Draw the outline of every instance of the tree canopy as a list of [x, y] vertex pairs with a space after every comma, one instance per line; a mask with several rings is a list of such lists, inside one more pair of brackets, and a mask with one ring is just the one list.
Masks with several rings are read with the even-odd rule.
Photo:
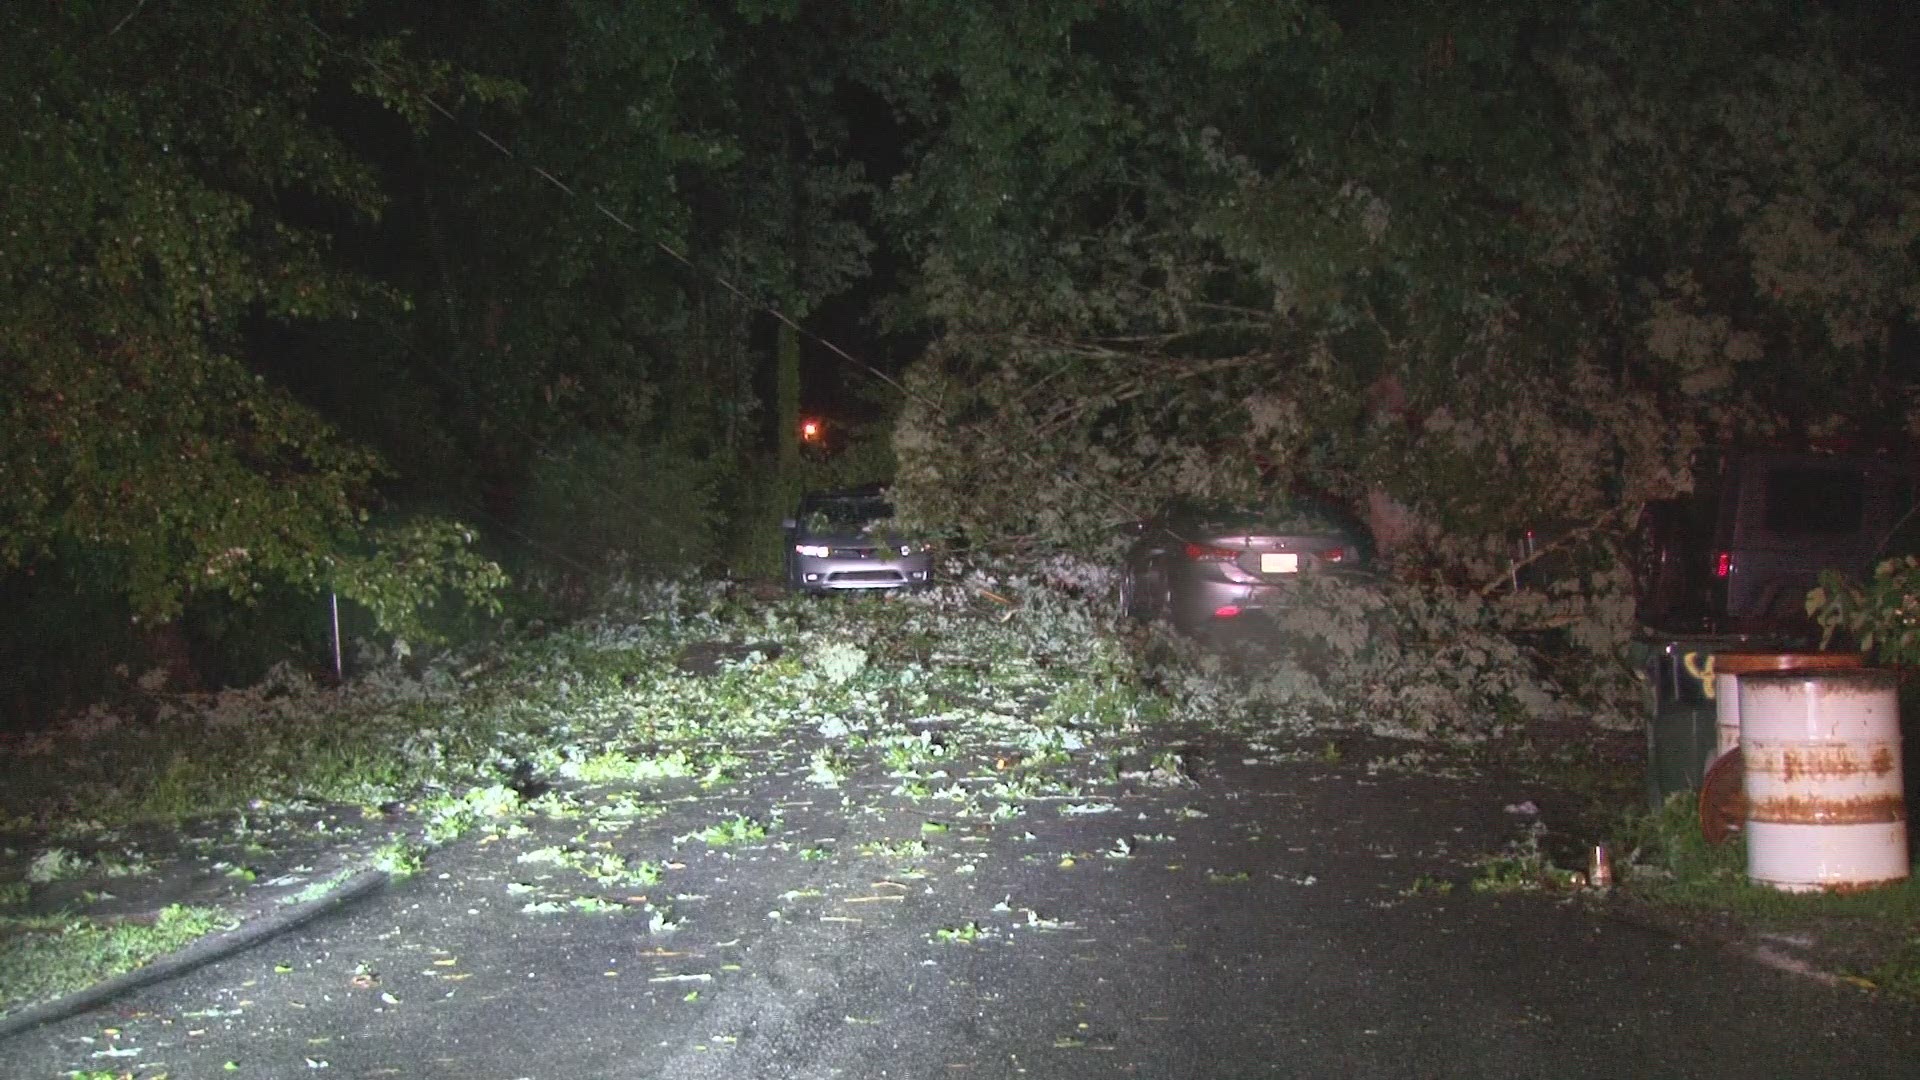
[[273, 582], [344, 591], [394, 622], [447, 586], [479, 597], [501, 580], [477, 540], [574, 565], [615, 544], [670, 562], [703, 561], [781, 467], [775, 416], [795, 409], [799, 336], [778, 345], [770, 308], [805, 323], [837, 297], [931, 343], [914, 357], [870, 357], [905, 385], [894, 441], [903, 511], [978, 538], [1100, 549], [1113, 523], [1171, 492], [1253, 496], [1278, 486], [1310, 486], [1367, 507], [1406, 567], [1449, 576], [1489, 573], [1507, 532], [1545, 522], [1617, 538], [1641, 501], [1687, 489], [1696, 450], [1745, 438], [1882, 441], [1911, 429], [1920, 139], [1898, 41], [1912, 18], [1878, 3], [1447, 0], [1415, 9], [1364, 0], [1041, 0], [1037, 3], [600, 0], [363, 5], [356, 0], [107, 5], [75, 1], [0, 12], [6, 199], [0, 205], [0, 568], [77, 567], [151, 616], [214, 592], [246, 596]]
[[912, 375], [918, 395], [898, 434], [903, 483], [933, 514], [987, 532], [1094, 544], [1115, 516], [1171, 491], [1241, 492], [1292, 479], [1372, 503], [1406, 556], [1433, 566], [1488, 570], [1503, 535], [1540, 523], [1625, 526], [1639, 502], [1688, 488], [1694, 450], [1743, 438], [1901, 435], [1912, 381], [1901, 345], [1915, 315], [1915, 134], [1903, 84], [1873, 65], [1864, 27], [1802, 5], [1441, 3], [1420, 9], [1368, 4], [1200, 4], [1053, 5], [1050, 29], [990, 18], [948, 20], [950, 63], [904, 76], [934, 117], [892, 204], [919, 254], [918, 296], [947, 332]]
[[0, 392], [8, 418], [0, 441], [0, 568], [77, 567], [151, 618], [213, 591], [245, 597], [275, 583], [342, 591], [396, 626], [443, 586], [482, 597], [501, 577], [473, 548], [478, 528], [564, 562], [582, 554], [575, 520], [530, 522], [527, 514], [577, 494], [579, 476], [634, 471], [687, 477], [672, 493], [626, 489], [626, 520], [712, 516], [725, 479], [763, 441], [750, 336], [763, 303], [800, 314], [863, 271], [866, 233], [844, 205], [864, 192], [859, 170], [841, 158], [824, 31], [796, 49], [783, 40], [797, 12], [749, 2], [720, 8], [675, 3], [423, 4], [402, 11], [346, 0], [198, 5], [12, 5], [0, 19], [0, 100], [14, 119], [5, 146], [7, 244], [0, 248]]
[[0, 453], [0, 564], [13, 567], [49, 560], [84, 560], [121, 587], [139, 613], [168, 616], [195, 590], [253, 591], [265, 577], [336, 589], [401, 618], [437, 583], [483, 593], [498, 571], [466, 550], [470, 535], [450, 523], [415, 522], [389, 531], [367, 525], [372, 486], [385, 470], [377, 457], [256, 370], [248, 355], [261, 322], [357, 318], [404, 304], [391, 288], [339, 265], [330, 252], [334, 222], [378, 217], [388, 201], [375, 173], [334, 133], [310, 118], [330, 88], [357, 83], [367, 93], [398, 93], [332, 44], [327, 28], [351, 17], [354, 4], [329, 0], [288, 4], [264, 2], [171, 7], [149, 13], [106, 4], [12, 5], [0, 19], [0, 101], [11, 121], [0, 163], [8, 180], [0, 255], [0, 392], [7, 418]]

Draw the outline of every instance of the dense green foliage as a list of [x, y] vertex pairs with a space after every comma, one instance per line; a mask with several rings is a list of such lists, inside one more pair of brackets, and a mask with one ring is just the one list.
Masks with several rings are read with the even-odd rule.
[[1805, 608], [1824, 630], [1823, 648], [1839, 633], [1854, 640], [1861, 651], [1872, 654], [1879, 662], [1906, 668], [1920, 665], [1920, 557], [1904, 555], [1882, 561], [1867, 582], [1854, 581], [1832, 570], [1822, 573], [1820, 586], [1809, 593]]
[[0, 163], [8, 184], [0, 255], [0, 392], [7, 415], [0, 444], [0, 567], [83, 557], [144, 616], [172, 616], [193, 593], [219, 589], [244, 597], [269, 580], [287, 580], [365, 600], [389, 625], [403, 626], [419, 596], [443, 584], [482, 599], [498, 579], [496, 569], [464, 548], [471, 535], [447, 524], [421, 523], [384, 536], [367, 527], [372, 484], [383, 471], [377, 457], [248, 364], [257, 325], [321, 318], [348, 320], [397, 301], [392, 292], [329, 259], [330, 236], [318, 222], [376, 217], [387, 201], [375, 175], [334, 136], [307, 118], [340, 66], [320, 28], [350, 16], [352, 4], [317, 0], [304, 4], [246, 3], [167, 10], [163, 17], [121, 19], [121, 5], [14, 5], [0, 19], [0, 101], [11, 120]]
[[792, 13], [751, 3], [709, 10], [678, 3], [444, 4], [388, 9], [345, 0], [154, 7], [94, 4], [14, 5], [1, 17], [0, 99], [17, 122], [0, 152], [8, 179], [0, 299], [0, 569], [62, 580], [149, 619], [170, 619], [215, 592], [249, 603], [283, 583], [355, 599], [385, 628], [421, 633], [420, 612], [446, 589], [485, 604], [504, 579], [480, 550], [507, 554], [514, 565], [596, 569], [625, 555], [677, 563], [711, 560], [714, 531], [773, 450], [756, 389], [764, 366], [752, 338], [768, 301], [799, 315], [864, 270], [865, 232], [840, 206], [863, 191], [858, 169], [836, 155], [844, 126], [824, 104], [827, 38], [788, 48]]
[[[494, 564], [588, 571], [629, 560], [769, 565], [771, 526], [799, 486], [894, 467], [870, 442], [860, 462], [809, 461], [784, 434], [797, 408], [845, 408], [840, 430], [887, 416], [905, 515], [985, 541], [1099, 550], [1113, 525], [1166, 493], [1233, 497], [1288, 484], [1330, 492], [1364, 508], [1399, 566], [1435, 580], [1493, 580], [1519, 527], [1554, 527], [1580, 539], [1588, 590], [1617, 587], [1617, 551], [1640, 503], [1688, 489], [1697, 448], [1747, 439], [1885, 439], [1907, 433], [1920, 232], [1920, 142], [1898, 44], [1913, 22], [1896, 4], [1449, 1], [1421, 6], [1301, 0], [1046, 0], [1029, 4], [616, 0], [368, 5], [355, 0], [228, 0], [212, 5], [14, 4], [0, 16], [0, 105], [14, 121], [0, 149], [8, 196], [0, 206], [0, 570], [70, 579], [145, 616], [168, 617], [212, 598], [337, 589], [397, 628], [446, 590], [483, 600], [502, 580]], [[883, 384], [846, 362], [828, 396], [815, 332], [864, 334], [856, 310], [928, 344], [907, 364], [878, 336], [859, 349], [907, 390], [877, 409], [848, 395]]]
[[1201, 4], [1046, 5], [1051, 25], [943, 13], [945, 62], [905, 81], [921, 93], [931, 130], [894, 203], [921, 260], [920, 300], [947, 331], [911, 378], [918, 395], [899, 429], [903, 484], [924, 512], [981, 530], [1097, 547], [1106, 524], [1167, 492], [1231, 494], [1297, 480], [1365, 503], [1403, 563], [1490, 578], [1510, 537], [1526, 526], [1578, 526], [1601, 540], [1624, 533], [1641, 501], [1688, 489], [1694, 449], [1739, 439], [1899, 433], [1911, 383], [1893, 346], [1915, 312], [1916, 132], [1899, 85], [1870, 65], [1859, 28], [1794, 5], [1444, 3], [1413, 13], [1379, 4]]

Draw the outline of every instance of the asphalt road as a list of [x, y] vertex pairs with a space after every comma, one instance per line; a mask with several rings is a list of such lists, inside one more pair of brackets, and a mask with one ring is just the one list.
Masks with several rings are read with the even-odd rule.
[[[580, 835], [578, 823], [552, 822], [522, 836], [469, 837], [434, 855], [425, 873], [231, 958], [0, 1044], [0, 1075], [48, 1079], [86, 1068], [153, 1078], [309, 1076], [561, 1080], [600, 1078], [1055, 1077], [1912, 1077], [1920, 1074], [1920, 1011], [1647, 928], [1593, 897], [1415, 889], [1416, 881], [1467, 881], [1470, 860], [1511, 840], [1526, 820], [1505, 807], [1532, 798], [1551, 821], [1557, 809], [1547, 793], [1305, 761], [1252, 763], [1224, 754], [1196, 768], [1197, 785], [1142, 789], [1094, 814], [1043, 802], [1007, 823], [940, 826], [937, 809], [808, 788], [788, 774], [694, 799], [612, 841], [636, 856], [672, 860], [661, 882], [603, 912], [527, 913], [527, 903], [570, 887], [517, 855]], [[677, 836], [717, 817], [772, 809], [781, 822], [763, 841], [720, 849]], [[672, 933], [650, 931], [648, 904], [679, 921]]]

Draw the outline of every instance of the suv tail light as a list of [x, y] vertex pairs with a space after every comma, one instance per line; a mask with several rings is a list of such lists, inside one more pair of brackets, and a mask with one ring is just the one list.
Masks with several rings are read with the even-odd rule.
[[1237, 559], [1243, 552], [1236, 549], [1191, 543], [1184, 547], [1184, 553], [1189, 559], [1197, 561], [1231, 561]]
[[1319, 558], [1326, 562], [1335, 563], [1342, 562], [1345, 558], [1346, 554], [1344, 548], [1336, 547], [1319, 552]]
[[1724, 579], [1730, 577], [1732, 556], [1731, 552], [1722, 551], [1715, 554], [1714, 569], [1714, 577]]

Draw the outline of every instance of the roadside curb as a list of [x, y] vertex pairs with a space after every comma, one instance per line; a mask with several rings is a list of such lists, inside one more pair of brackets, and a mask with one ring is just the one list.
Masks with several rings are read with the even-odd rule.
[[323, 895], [243, 923], [229, 931], [213, 934], [137, 969], [103, 981], [69, 995], [0, 1016], [0, 1041], [46, 1023], [67, 1018], [97, 1007], [129, 991], [164, 981], [233, 955], [305, 923], [322, 914], [372, 894], [392, 878], [386, 870], [363, 868], [344, 877], [339, 884]]

